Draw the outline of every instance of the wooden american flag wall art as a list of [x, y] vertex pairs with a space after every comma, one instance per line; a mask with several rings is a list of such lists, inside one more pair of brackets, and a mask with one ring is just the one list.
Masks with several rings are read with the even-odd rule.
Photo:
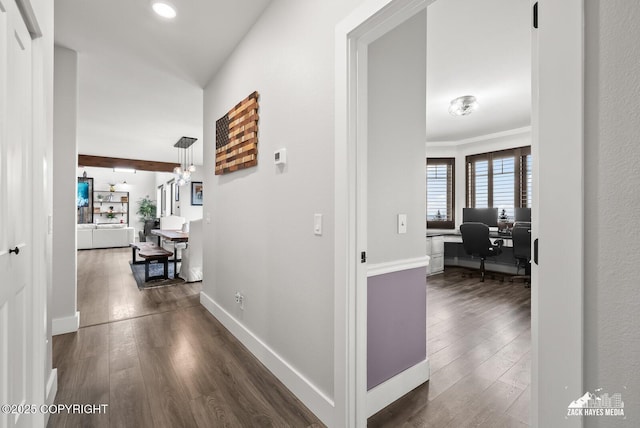
[[216, 151], [215, 176], [255, 166], [257, 165], [258, 143], [258, 123], [259, 119], [258, 112], [259, 106], [258, 101], [259, 95], [257, 90], [235, 106], [224, 116], [216, 121]]

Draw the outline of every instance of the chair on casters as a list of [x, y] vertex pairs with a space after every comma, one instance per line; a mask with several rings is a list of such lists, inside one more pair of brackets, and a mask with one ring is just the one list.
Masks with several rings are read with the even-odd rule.
[[[525, 279], [525, 287], [530, 287], [531, 251], [531, 222], [516, 222], [513, 227], [512, 232], [513, 247], [514, 257], [517, 262], [517, 274], [510, 279], [511, 283], [515, 279]], [[525, 269], [525, 275], [518, 275], [521, 268]]]
[[486, 224], [473, 222], [467, 222], [460, 225], [460, 230], [463, 242], [463, 246], [467, 254], [476, 257], [480, 257], [481, 261], [480, 264], [481, 282], [484, 282], [485, 276], [485, 262], [486, 258], [496, 256], [502, 253], [503, 240], [499, 239], [495, 240], [495, 244], [492, 244], [489, 238], [489, 228]]

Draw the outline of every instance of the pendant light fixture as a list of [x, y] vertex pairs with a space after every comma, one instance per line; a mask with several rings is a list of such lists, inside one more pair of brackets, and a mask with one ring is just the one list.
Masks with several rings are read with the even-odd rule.
[[197, 170], [193, 162], [193, 145], [198, 138], [186, 137], [182, 136], [174, 146], [179, 149], [179, 166], [176, 166], [173, 171], [178, 186], [183, 186], [191, 181], [191, 174]]

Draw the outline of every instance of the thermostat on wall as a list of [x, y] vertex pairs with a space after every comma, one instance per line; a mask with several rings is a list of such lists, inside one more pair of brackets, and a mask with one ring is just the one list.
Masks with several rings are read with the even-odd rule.
[[285, 147], [274, 152], [274, 163], [277, 165], [282, 164], [286, 164], [287, 160], [287, 152]]

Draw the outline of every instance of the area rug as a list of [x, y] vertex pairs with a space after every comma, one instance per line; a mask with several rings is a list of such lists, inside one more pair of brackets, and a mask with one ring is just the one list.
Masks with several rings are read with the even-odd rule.
[[[160, 279], [150, 280], [149, 282], [145, 282], [145, 264], [133, 264], [129, 262], [136, 282], [139, 289], [168, 286], [186, 282], [181, 278], [174, 278], [174, 264], [170, 260], [168, 272], [169, 272], [169, 279]], [[164, 266], [163, 263], [151, 263], [149, 266], [149, 276], [163, 275]]]

